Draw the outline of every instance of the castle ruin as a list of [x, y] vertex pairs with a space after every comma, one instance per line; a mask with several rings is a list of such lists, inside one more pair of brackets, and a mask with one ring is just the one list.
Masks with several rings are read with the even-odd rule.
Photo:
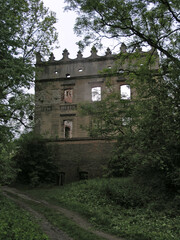
[[[84, 58], [79, 50], [76, 59], [70, 59], [68, 51], [64, 50], [62, 59], [57, 61], [51, 53], [49, 60], [45, 62], [41, 60], [41, 56], [38, 52], [36, 65], [38, 72], [35, 84], [35, 132], [42, 135], [53, 145], [59, 169], [59, 185], [77, 180], [97, 177], [101, 177], [103, 173], [103, 168], [107, 165], [114, 143], [101, 138], [91, 138], [85, 130], [80, 126], [89, 124], [89, 117], [80, 115], [78, 109], [79, 104], [87, 102], [101, 101], [102, 94], [106, 89], [105, 81], [108, 76], [99, 72], [105, 69], [110, 69], [114, 67], [117, 55], [112, 54], [108, 47], [105, 56], [98, 56], [95, 48], [92, 47], [91, 56]], [[122, 69], [119, 69], [119, 72], [111, 77], [115, 89], [123, 95], [123, 91], [127, 86], [130, 91], [123, 96], [126, 98], [133, 98], [134, 91], [126, 82]], [[126, 47], [124, 43], [121, 46], [121, 52], [126, 52]]]

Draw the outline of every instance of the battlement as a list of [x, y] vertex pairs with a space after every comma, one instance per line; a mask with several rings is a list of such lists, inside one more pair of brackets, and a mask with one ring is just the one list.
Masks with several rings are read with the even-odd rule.
[[[105, 69], [109, 69], [113, 68], [116, 58], [122, 53], [126, 53], [130, 55], [134, 53], [128, 53], [126, 45], [123, 42], [121, 45], [119, 54], [112, 54], [111, 50], [108, 47], [104, 56], [99, 56], [96, 48], [94, 46], [91, 50], [91, 56], [84, 58], [82, 53], [78, 50], [77, 57], [78, 58], [72, 59], [69, 58], [69, 53], [67, 49], [64, 50], [62, 54], [63, 56], [61, 60], [56, 60], [53, 53], [50, 54], [48, 61], [42, 61], [42, 57], [40, 53], [36, 53], [36, 66], [41, 69], [37, 76], [37, 80], [64, 79], [80, 78], [85, 77], [92, 76], [96, 77], [100, 72]], [[135, 51], [140, 53], [141, 57], [145, 56], [148, 52], [154, 54], [153, 48], [147, 52], [143, 52], [139, 47]]]

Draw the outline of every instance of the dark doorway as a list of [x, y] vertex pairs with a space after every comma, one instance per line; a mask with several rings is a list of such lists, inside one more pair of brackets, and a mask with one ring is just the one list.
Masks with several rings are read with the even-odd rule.
[[65, 183], [65, 173], [64, 172], [60, 172], [58, 176], [57, 183], [58, 186], [63, 186]]

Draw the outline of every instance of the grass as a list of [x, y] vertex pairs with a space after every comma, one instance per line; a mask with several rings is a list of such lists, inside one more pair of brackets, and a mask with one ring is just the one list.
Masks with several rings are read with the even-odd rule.
[[[66, 217], [62, 214], [56, 211], [53, 210], [55, 209], [50, 209], [50, 208], [41, 204], [35, 203], [29, 200], [27, 200], [23, 199], [23, 201], [27, 203], [31, 208], [45, 216], [45, 217], [51, 224], [67, 234], [69, 236], [73, 238], [73, 240], [95, 240], [93, 239], [100, 240], [104, 240], [104, 238], [98, 236], [88, 231], [83, 229], [76, 224], [71, 220]], [[14, 198], [20, 199], [16, 195], [12, 193], [8, 193], [8, 195], [12, 196]], [[47, 239], [42, 239], [45, 240]]]
[[0, 194], [0, 240], [48, 240], [49, 238], [42, 232], [40, 228], [36, 222], [29, 213], [23, 210], [11, 201], [6, 198]]
[[97, 228], [127, 239], [140, 240], [180, 240], [180, 217], [177, 211], [178, 210], [176, 204], [173, 207], [168, 196], [157, 193], [154, 194], [151, 190], [140, 187], [136, 185], [129, 179], [94, 179], [96, 180], [83, 181], [67, 185], [63, 187], [58, 187], [27, 190], [25, 192], [31, 195], [68, 208], [78, 212], [87, 217], [92, 224]]
[[41, 213], [47, 218], [50, 223], [64, 232], [66, 232], [68, 236], [72, 237], [73, 239], [74, 240], [104, 240], [104, 238], [99, 237], [92, 233], [88, 231], [83, 229], [76, 224], [71, 220], [67, 218], [62, 214], [55, 212], [54, 210], [44, 206], [40, 206], [34, 205], [33, 207], [31, 203], [31, 207], [32, 207], [37, 211]]

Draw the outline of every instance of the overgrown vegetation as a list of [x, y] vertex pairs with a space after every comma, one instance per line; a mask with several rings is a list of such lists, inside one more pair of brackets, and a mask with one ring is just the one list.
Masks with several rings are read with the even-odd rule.
[[35, 54], [40, 51], [43, 56], [47, 56], [52, 49], [52, 45], [57, 41], [57, 33], [54, 25], [56, 22], [55, 14], [47, 9], [41, 0], [21, 0], [17, 1], [9, 0], [0, 0], [0, 43], [1, 41], [0, 50], [1, 57], [0, 62], [1, 67], [0, 70], [0, 106], [1, 104], [0, 112], [0, 141], [6, 144], [9, 139], [17, 133], [23, 125], [27, 127], [31, 127], [30, 123], [33, 119], [34, 103], [34, 96], [27, 93], [27, 89], [30, 89], [33, 85], [35, 74], [35, 68], [34, 64]]
[[[111, 85], [107, 84], [108, 90], [102, 98], [101, 102], [97, 102], [90, 105], [85, 105], [83, 109], [84, 113], [91, 116], [95, 123], [89, 133], [117, 140], [116, 151], [109, 165], [109, 175], [114, 176], [126, 176], [132, 173], [140, 183], [146, 182], [150, 185], [159, 185], [168, 191], [178, 192], [180, 187], [180, 118], [180, 113], [179, 109], [180, 103], [179, 91], [180, 87], [180, 55], [179, 46], [180, 42], [179, 19], [179, 0], [143, 0], [111, 0], [107, 1], [103, 0], [66, 0], [68, 10], [77, 11], [79, 14], [76, 20], [75, 29], [76, 33], [83, 36], [84, 40], [80, 42], [80, 46], [84, 47], [92, 43], [99, 45], [104, 37], [112, 39], [120, 43], [124, 40], [127, 46], [123, 45], [122, 50], [117, 58], [117, 66], [108, 71], [108, 76], [117, 75], [117, 71], [121, 79], [135, 91], [131, 99], [122, 99], [118, 91], [108, 91], [113, 89], [113, 81]], [[149, 51], [145, 54], [141, 53], [144, 46]]]
[[39, 189], [29, 190], [25, 192], [34, 196], [54, 203], [61, 206], [63, 205], [68, 208], [78, 212], [87, 217], [94, 226], [105, 231], [127, 239], [140, 240], [147, 240], [151, 239], [156, 240], [178, 240], [180, 235], [179, 227], [180, 221], [179, 209], [180, 205], [180, 200], [179, 196], [173, 196], [162, 191], [155, 191], [147, 186], [142, 187], [134, 183], [133, 179], [127, 178], [115, 178], [111, 179], [98, 179], [86, 181], [82, 181], [78, 183], [75, 183], [59, 188]]
[[54, 25], [56, 21], [55, 13], [51, 12], [46, 8], [41, 0], [21, 0], [17, 1], [11, 0], [0, 0], [0, 57], [0, 133], [0, 183], [7, 184], [14, 180], [16, 173], [11, 157], [14, 155], [13, 142], [14, 138], [18, 136], [22, 129], [32, 129], [33, 124], [34, 106], [34, 95], [29, 93], [28, 90], [33, 87], [35, 76], [35, 54], [40, 51], [43, 57], [48, 56], [53, 48], [53, 44], [57, 41], [57, 33]]
[[2, 143], [0, 143], [0, 149], [1, 147], [0, 156], [0, 184], [4, 185], [12, 183], [16, 179], [17, 171], [16, 164], [12, 159], [15, 147], [14, 141], [5, 145]]
[[36, 222], [29, 213], [28, 213], [3, 196], [2, 196], [0, 192], [0, 240], [48, 240], [49, 238], [44, 234], [42, 232], [40, 228]]
[[41, 206], [33, 204], [29, 202], [27, 203], [30, 204], [32, 208], [44, 215], [48, 220], [50, 223], [64, 232], [68, 234], [67, 235], [73, 238], [73, 240], [95, 240], [93, 239], [99, 240], [103, 240], [104, 238], [99, 237], [96, 235], [88, 231], [83, 229], [80, 227], [70, 219], [66, 218], [64, 215], [57, 212], [52, 209], [49, 208], [41, 205]]
[[16, 152], [12, 160], [16, 163], [16, 167], [18, 170], [16, 181], [25, 184], [33, 186], [37, 186], [41, 184], [48, 184], [48, 183], [52, 184], [56, 182], [56, 179], [57, 167], [55, 163], [54, 154], [52, 147], [47, 145], [46, 143], [41, 136], [36, 135], [34, 132], [30, 132], [30, 133], [22, 135], [16, 142]]

